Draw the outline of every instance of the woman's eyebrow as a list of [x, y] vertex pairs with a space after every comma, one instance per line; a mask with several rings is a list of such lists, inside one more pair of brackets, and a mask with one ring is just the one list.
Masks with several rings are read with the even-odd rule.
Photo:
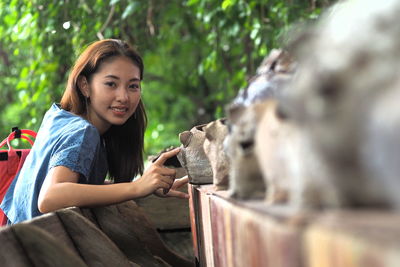
[[[113, 75], [106, 75], [105, 78], [110, 78], [118, 80], [119, 80], [121, 79], [117, 76]], [[128, 81], [140, 81], [140, 79], [135, 77], [133, 78], [132, 78]]]

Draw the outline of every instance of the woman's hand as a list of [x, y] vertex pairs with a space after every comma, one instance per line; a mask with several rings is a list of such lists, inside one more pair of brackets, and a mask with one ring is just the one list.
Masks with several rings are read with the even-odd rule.
[[176, 174], [176, 172], [174, 169], [168, 168], [163, 165], [166, 160], [174, 156], [180, 152], [180, 148], [177, 148], [170, 151], [163, 153], [144, 173], [141, 177], [131, 183], [134, 183], [137, 191], [138, 191], [140, 196], [144, 197], [153, 193], [157, 190], [159, 190], [167, 192], [173, 187]]
[[176, 190], [187, 184], [189, 180], [188, 176], [185, 176], [179, 179], [175, 179], [175, 180], [170, 190], [166, 193], [165, 192], [163, 189], [159, 189], [154, 192], [154, 194], [160, 197], [173, 197], [189, 199], [189, 195], [186, 193]]

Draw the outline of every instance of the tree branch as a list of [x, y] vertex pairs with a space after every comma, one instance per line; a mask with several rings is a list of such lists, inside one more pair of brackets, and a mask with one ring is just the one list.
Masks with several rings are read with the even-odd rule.
[[96, 34], [99, 39], [102, 40], [104, 39], [103, 32], [106, 28], [110, 22], [114, 13], [115, 9], [115, 5], [113, 5], [112, 4], [111, 9], [105, 22], [101, 28], [97, 33], [98, 34]]
[[2, 45], [1, 43], [0, 45], [0, 56], [3, 60], [5, 66], [9, 67], [11, 64], [10, 60], [9, 59], [8, 54], [3, 50]]
[[155, 28], [153, 22], [152, 23], [153, 11], [153, 1], [151, 0], [149, 0], [149, 6], [147, 10], [147, 12], [146, 23], [149, 30], [151, 36], [154, 36], [155, 32]]
[[247, 34], [244, 36], [244, 40], [245, 52], [247, 58], [246, 63], [246, 68], [247, 68], [246, 72], [246, 76], [251, 77], [253, 74], [254, 76], [254, 64], [252, 56], [253, 47], [251, 42], [252, 42], [249, 34]]

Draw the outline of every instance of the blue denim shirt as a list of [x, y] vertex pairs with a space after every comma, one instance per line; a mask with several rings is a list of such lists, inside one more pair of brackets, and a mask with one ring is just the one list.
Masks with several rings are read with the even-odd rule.
[[23, 166], [11, 184], [0, 206], [9, 219], [9, 223], [17, 223], [41, 215], [38, 209], [38, 196], [42, 185], [46, 176], [50, 169], [56, 166], [64, 166], [80, 174], [79, 183], [94, 184], [103, 184], [108, 170], [105, 148], [98, 131], [94, 126], [84, 119], [60, 108], [57, 104], [53, 104], [49, 110], [45, 115], [34, 144]]

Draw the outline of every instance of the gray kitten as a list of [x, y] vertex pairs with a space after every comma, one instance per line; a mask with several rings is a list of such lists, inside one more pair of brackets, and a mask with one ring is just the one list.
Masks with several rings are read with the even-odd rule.
[[[388, 0], [383, 4], [378, 1], [366, 0], [355, 0], [337, 4], [325, 14], [317, 25], [306, 32], [295, 42], [291, 51], [298, 58], [299, 68], [291, 84], [292, 90], [285, 91], [280, 108], [306, 136], [317, 157], [326, 168], [319, 176], [313, 176], [316, 185], [332, 184], [332, 187], [316, 186], [316, 190], [322, 198], [313, 206], [336, 207], [379, 206], [389, 207], [400, 206], [400, 200], [395, 189], [400, 187], [399, 171], [400, 159], [399, 141], [394, 135], [400, 131], [400, 106], [393, 101], [399, 96], [399, 86], [398, 77], [400, 66], [400, 1]], [[300, 180], [306, 179], [307, 173], [299, 173]], [[360, 9], [363, 12], [353, 12]], [[310, 163], [302, 162], [304, 166]], [[332, 193], [336, 195], [328, 198]]]
[[[301, 128], [296, 126], [289, 118], [282, 116], [277, 108], [279, 102], [273, 98], [264, 102], [264, 112], [256, 130], [255, 141], [255, 151], [259, 165], [262, 171], [265, 184], [267, 185], [267, 189], [265, 200], [267, 204], [286, 204], [290, 203], [290, 207], [297, 209], [307, 209], [317, 207], [323, 198], [329, 198], [330, 203], [339, 203], [329, 180], [318, 180], [319, 176], [326, 172], [324, 164], [318, 157], [313, 148], [308, 135], [304, 134]], [[320, 188], [331, 188], [328, 192], [317, 190]]]
[[266, 188], [262, 176], [260, 168], [258, 164], [254, 150], [254, 139], [257, 123], [262, 113], [263, 106], [259, 104], [254, 104], [249, 107], [243, 107], [239, 106], [234, 109], [231, 109], [228, 118], [232, 126], [229, 134], [225, 140], [224, 146], [230, 162], [229, 179], [229, 193], [231, 197], [242, 199], [264, 198]]
[[268, 185], [264, 183], [263, 176], [254, 149], [256, 128], [266, 106], [262, 103], [266, 99], [273, 99], [277, 97], [282, 89], [287, 80], [291, 76], [294, 69], [294, 64], [288, 53], [282, 50], [273, 50], [264, 60], [257, 70], [257, 74], [250, 80], [247, 88], [239, 93], [232, 103], [228, 106], [227, 111], [228, 124], [230, 130], [225, 142], [228, 156], [230, 160], [230, 183], [229, 187], [231, 196], [244, 199], [257, 198], [263, 198]]

